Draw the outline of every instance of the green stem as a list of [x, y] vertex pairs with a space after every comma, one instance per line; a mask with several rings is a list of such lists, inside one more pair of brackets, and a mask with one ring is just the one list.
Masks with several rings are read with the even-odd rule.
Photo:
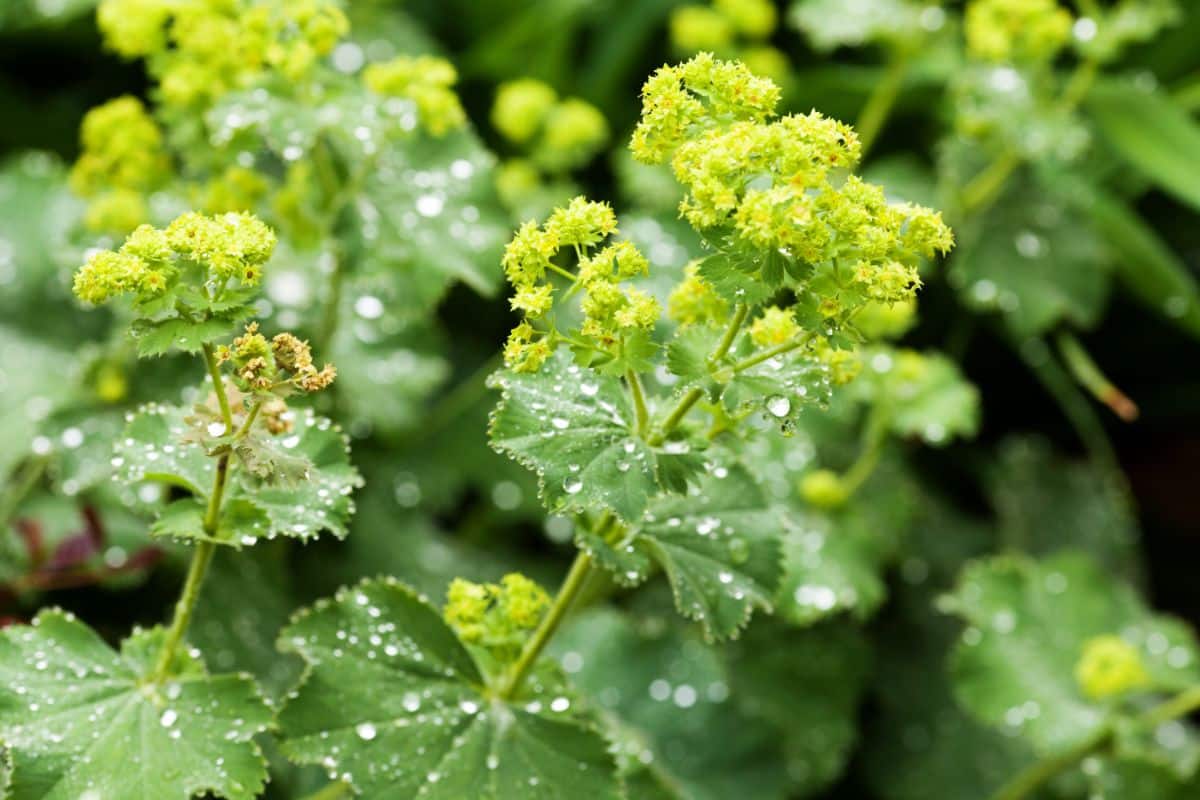
[[[1024, 160], [1023, 156], [1015, 151], [1008, 151], [987, 167], [966, 185], [960, 195], [960, 212], [964, 215], [986, 209], [997, 198], [1011, 176]], [[1059, 112], [1065, 115], [1074, 110], [1084, 98], [1095, 80], [1099, 66], [1096, 61], [1089, 59], [1080, 63], [1069, 79], [1057, 103]]]
[[35, 488], [43, 475], [48, 464], [48, 458], [44, 456], [35, 456], [26, 462], [24, 467], [0, 500], [0, 536], [7, 544], [8, 540], [6, 533], [8, 527], [26, 496]]
[[[1104, 725], [1087, 738], [1069, 749], [1039, 761], [1019, 773], [992, 796], [990, 800], [1023, 800], [1055, 777], [1109, 744], [1114, 732], [1111, 725]], [[1194, 686], [1183, 691], [1144, 712], [1136, 720], [1137, 726], [1147, 730], [1200, 710], [1200, 686]]]
[[1127, 422], [1135, 420], [1139, 413], [1137, 405], [1107, 378], [1078, 339], [1071, 333], [1064, 331], [1055, 338], [1060, 353], [1067, 367], [1078, 383], [1091, 393], [1095, 398], [1109, 407], [1118, 417]]
[[[499, 698], [510, 700], [519, 690], [544, 649], [558, 629], [583, 587], [592, 569], [592, 558], [587, 552], [579, 551], [564, 581], [549, 610], [527, 643], [508, 674], [507, 678], [499, 692]], [[600, 530], [607, 526], [607, 515], [595, 529]]]
[[807, 345], [813, 338], [813, 333], [806, 333], [792, 340], [763, 351], [755, 355], [737, 362], [732, 369], [734, 373], [743, 371], [770, 359]]
[[861, 151], [864, 158], [873, 145], [887, 120], [897, 100], [909, 67], [911, 52], [905, 48], [892, 53], [882, 78], [874, 87], [860, 113], [855, 127], [861, 146]]
[[883, 444], [886, 439], [887, 428], [881, 405], [876, 405], [866, 423], [862, 437], [861, 451], [855, 461], [842, 477], [842, 484], [848, 495], [854, 494], [873, 473], [878, 464]]
[[627, 370], [625, 376], [629, 388], [636, 414], [635, 433], [638, 437], [643, 437], [647, 429], [648, 421], [648, 412], [643, 388], [638, 374], [632, 370]]
[[[652, 446], [660, 445], [692, 408], [703, 397], [703, 391], [698, 388], [691, 388], [681, 399], [659, 426], [657, 431], [646, 440]], [[727, 354], [748, 315], [749, 309], [745, 304], [738, 304], [722, 338], [707, 360], [710, 366], [713, 365]]]
[[1200, 709], [1200, 686], [1194, 686], [1179, 693], [1173, 697], [1146, 711], [1138, 720], [1140, 725], [1151, 728], [1181, 717], [1188, 716]]
[[[173, 620], [166, 633], [153, 676], [154, 683], [162, 682], [168, 675], [177, 650], [189, 626], [206, 575], [217, 546], [213, 541], [199, 541], [195, 549], [184, 585], [175, 607]], [[217, 533], [221, 506], [228, 476], [230, 457], [228, 451], [218, 458], [214, 481], [202, 526], [203, 532], [212, 539]], [[211, 347], [207, 343], [204, 347], [204, 359], [214, 386], [226, 431], [233, 430], [233, 419], [222, 376]], [[237, 434], [241, 436], [247, 431], [259, 406], [257, 404]]]
[[1094, 734], [1077, 745], [1059, 754], [1053, 755], [1035, 763], [1018, 774], [991, 796], [991, 800], [1021, 800], [1029, 796], [1044, 784], [1101, 748], [1109, 741], [1112, 733], [1111, 729], [1104, 725]]
[[735, 308], [734, 314], [720, 341], [708, 359], [708, 364], [713, 365], [727, 354], [748, 314], [749, 308], [744, 304], [738, 303]]
[[227, 433], [233, 430], [231, 409], [214, 351], [211, 345], [206, 343], [202, 345], [205, 364], [214, 386], [214, 392], [217, 398], [222, 418], [225, 423]]
[[578, 280], [576, 275], [561, 267], [552, 263], [546, 265], [547, 269], [561, 276], [570, 280], [574, 283]]
[[321, 322], [317, 339], [317, 352], [329, 357], [331, 346], [339, 324], [345, 274], [344, 259], [335, 249], [333, 253], [333, 269], [329, 277], [328, 294], [323, 310]]

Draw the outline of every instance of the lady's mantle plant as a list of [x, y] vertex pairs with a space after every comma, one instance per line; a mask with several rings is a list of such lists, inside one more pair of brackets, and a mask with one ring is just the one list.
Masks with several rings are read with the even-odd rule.
[[131, 415], [113, 456], [116, 477], [130, 493], [143, 480], [167, 484], [178, 498], [162, 509], [150, 533], [191, 543], [195, 552], [170, 624], [134, 632], [115, 650], [73, 615], [57, 610], [42, 611], [31, 626], [8, 628], [0, 639], [0, 734], [12, 766], [8, 796], [15, 798], [185, 798], [208, 793], [229, 798], [255, 798], [267, 780], [266, 763], [253, 737], [273, 727], [274, 715], [252, 677], [245, 674], [210, 674], [201, 653], [187, 645], [187, 632], [206, 572], [218, 547], [242, 548], [276, 536], [312, 538], [325, 529], [342, 536], [353, 506], [349, 496], [360, 480], [349, 463], [346, 439], [329, 421], [287, 404], [290, 397], [324, 390], [336, 377], [332, 365], [317, 367], [307, 344], [286, 332], [267, 339], [251, 321], [229, 345], [217, 345], [252, 315], [252, 302], [276, 241], [274, 233], [252, 215], [231, 213], [212, 217], [189, 212], [161, 230], [144, 224], [131, 233], [119, 250], [94, 252], [75, 276], [74, 291], [83, 300], [97, 305], [128, 296], [134, 316], [132, 327], [143, 357], [177, 351], [198, 354], [209, 377], [188, 408], [154, 403]]
[[[662, 303], [636, 282], [648, 272], [648, 260], [628, 241], [617, 239], [618, 220], [609, 206], [578, 197], [540, 223], [523, 224], [506, 250], [502, 263], [514, 290], [510, 305], [523, 315], [504, 348], [506, 367], [492, 378], [503, 395], [490, 424], [492, 446], [537, 472], [547, 510], [575, 517], [579, 553], [554, 600], [518, 574], [491, 586], [454, 581], [443, 614], [412, 591], [391, 581], [367, 581], [301, 615], [281, 637], [281, 646], [299, 652], [310, 665], [307, 677], [280, 715], [288, 755], [323, 766], [367, 796], [426, 797], [623, 797], [622, 777], [631, 765], [614, 761], [595, 707], [571, 688], [544, 650], [592, 577], [606, 572], [620, 586], [634, 586], [661, 569], [672, 586], [679, 609], [715, 640], [737, 636], [755, 608], [770, 609], [781, 580], [783, 510], [771, 504], [754, 465], [740, 458], [750, 441], [790, 429], [800, 412], [852, 378], [857, 316], [871, 305], [910, 301], [919, 284], [917, 262], [951, 248], [952, 236], [935, 211], [887, 203], [881, 190], [852, 175], [858, 144], [850, 128], [819, 115], [776, 117], [777, 87], [739, 65], [702, 56], [680, 66], [663, 68], [648, 81], [633, 150], [644, 161], [670, 160], [688, 194], [680, 210], [714, 249], [672, 290], [666, 306], [680, 326], [665, 347], [659, 342]], [[663, 392], [649, 389], [654, 375], [671, 375], [676, 388]]]

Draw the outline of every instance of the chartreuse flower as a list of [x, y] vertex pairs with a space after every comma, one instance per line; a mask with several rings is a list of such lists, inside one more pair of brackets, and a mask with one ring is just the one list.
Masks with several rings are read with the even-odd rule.
[[[502, 265], [514, 292], [509, 302], [512, 309], [522, 312], [524, 319], [512, 332], [504, 350], [506, 365], [518, 372], [535, 372], [551, 353], [559, 335], [548, 318], [556, 298], [547, 273], [561, 274], [573, 279], [572, 291], [582, 290], [583, 321], [578, 332], [592, 350], [610, 360], [621, 360], [627, 346], [635, 346], [654, 326], [662, 313], [656, 299], [637, 288], [621, 286], [622, 282], [648, 273], [648, 260], [630, 241], [618, 241], [600, 246], [617, 231], [617, 219], [610, 206], [577, 196], [567, 206], [555, 210], [543, 225], [528, 221], [518, 230], [504, 252]], [[564, 248], [575, 254], [575, 275], [553, 261]]]
[[767, 42], [778, 24], [778, 15], [774, 3], [769, 0], [713, 0], [712, 5], [683, 5], [674, 9], [669, 19], [669, 36], [673, 49], [681, 55], [690, 55], [700, 52], [711, 52], [738, 58], [752, 68], [755, 73], [765, 75], [782, 82], [788, 78], [790, 67], [787, 57]]
[[125, 58], [144, 58], [159, 82], [161, 99], [170, 106], [204, 106], [231, 90], [247, 86], [272, 71], [293, 82], [306, 78], [318, 60], [329, 53], [349, 29], [348, 20], [336, 0], [195, 0], [186, 3], [175, 0], [101, 0], [96, 17], [107, 46]]
[[70, 185], [75, 194], [90, 200], [84, 222], [90, 230], [127, 233], [146, 218], [146, 195], [164, 184], [169, 176], [170, 162], [164, 147], [162, 132], [139, 99], [125, 95], [91, 110], [85, 115], [81, 129], [82, 153], [71, 170]]
[[421, 127], [434, 136], [442, 136], [466, 124], [466, 116], [459, 99], [453, 88], [458, 79], [457, 71], [449, 61], [435, 56], [400, 56], [386, 62], [370, 65], [364, 72], [363, 78], [369, 89], [383, 96], [410, 99], [416, 107]]
[[685, 266], [683, 279], [672, 291], [668, 298], [667, 309], [667, 316], [682, 326], [717, 323], [726, 318], [729, 311], [729, 305], [699, 273], [699, 262], [694, 261]]
[[996, 62], [1046, 62], [1052, 60], [1069, 41], [1073, 21], [1070, 12], [1053, 0], [973, 0], [967, 8], [965, 20], [966, 39], [969, 52], [978, 59]]
[[223, 346], [217, 349], [217, 363], [229, 363], [233, 366], [235, 384], [245, 393], [280, 393], [286, 388], [309, 392], [321, 391], [331, 385], [336, 377], [336, 367], [327, 363], [319, 371], [314, 364], [309, 344], [290, 333], [281, 333], [269, 340], [259, 332], [257, 323], [249, 323], [242, 335], [234, 339], [232, 346]]
[[549, 597], [543, 589], [531, 580], [517, 573], [510, 573], [502, 578], [499, 584], [489, 583], [479, 584], [456, 578], [448, 588], [444, 619], [465, 643], [481, 647], [502, 663], [515, 659], [529, 634], [536, 628], [550, 604]]
[[[551, 86], [539, 80], [524, 78], [500, 84], [490, 114], [491, 123], [501, 135], [519, 149], [521, 155], [503, 164], [496, 178], [497, 187], [505, 204], [514, 209], [522, 207], [544, 187], [563, 185], [565, 174], [588, 163], [602, 150], [610, 135], [607, 119], [595, 106], [579, 98], [561, 98]], [[554, 195], [563, 196], [569, 194], [569, 189]]]
[[1097, 700], [1115, 697], [1136, 689], [1145, 688], [1149, 685], [1150, 679], [1137, 648], [1116, 635], [1105, 635], [1090, 639], [1083, 645], [1083, 651], [1075, 668], [1076, 682], [1085, 696]]

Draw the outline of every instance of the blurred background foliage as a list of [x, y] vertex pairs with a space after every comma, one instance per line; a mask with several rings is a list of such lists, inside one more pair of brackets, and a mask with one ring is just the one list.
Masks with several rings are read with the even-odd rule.
[[[785, 87], [784, 108], [856, 121], [872, 142], [864, 171], [900, 197], [946, 209], [960, 245], [942, 269], [930, 269], [907, 347], [940, 349], [958, 363], [981, 397], [978, 434], [966, 443], [926, 432], [890, 438], [852, 508], [833, 514], [814, 510], [789, 533], [788, 575], [776, 618], [759, 622], [729, 650], [709, 651], [674, 616], [662, 591], [594, 590], [639, 613], [623, 616], [597, 603], [555, 643], [566, 670], [614, 716], [627, 736], [633, 797], [981, 797], [1030, 760], [1027, 743], [969, 720], [949, 693], [942, 666], [958, 627], [932, 601], [953, 586], [966, 559], [998, 551], [1044, 556], [1070, 547], [1089, 551], [1109, 575], [1142, 585], [1152, 606], [1200, 622], [1193, 576], [1200, 515], [1194, 495], [1200, 452], [1200, 314], [1195, 279], [1200, 261], [1200, 14], [1189, 7], [1145, 42], [1132, 38], [1065, 112], [1038, 85], [1055, 63], [1023, 73], [964, 61], [961, 4], [873, 0], [777, 3], [772, 25], [720, 12], [753, 4], [687, 4], [671, 0], [354, 0], [350, 39], [331, 56], [343, 73], [396, 52], [437, 52], [454, 62], [473, 133], [408, 142], [364, 190], [383, 214], [376, 227], [340, 228], [332, 238], [365, 267], [332, 297], [322, 282], [324, 245], [284, 244], [265, 285], [270, 315], [308, 331], [342, 369], [334, 415], [354, 437], [354, 459], [367, 479], [350, 537], [297, 547], [281, 542], [218, 561], [194, 633], [216, 669], [251, 668], [275, 694], [289, 688], [299, 669], [272, 641], [294, 608], [364, 575], [394, 574], [439, 599], [450, 576], [489, 580], [517, 568], [553, 586], [570, 551], [571, 523], [541, 514], [532, 477], [487, 449], [485, 427], [493, 399], [482, 383], [513, 320], [501, 295], [498, 251], [513, 225], [581, 191], [614, 202], [626, 232], [669, 277], [700, 249], [674, 215], [677, 187], [662, 173], [632, 164], [625, 149], [642, 81], [656, 67], [706, 48], [744, 59]], [[84, 311], [68, 298], [69, 274], [98, 236], [83, 229], [84, 202], [66, 184], [85, 111], [123, 93], [150, 99], [154, 86], [139, 63], [123, 61], [102, 46], [90, 0], [6, 0], [0, 21], [0, 471], [9, 476], [0, 499], [0, 618], [27, 619], [40, 604], [63, 604], [110, 633], [157, 620], [175, 590], [182, 561], [173, 545], [148, 540], [143, 519], [108, 485], [108, 447], [135, 403], [177, 393], [197, 376], [186, 361], [137, 362], [106, 314]], [[796, 503], [798, 481], [816, 464], [844, 468], [855, 461], [860, 420], [857, 407], [840, 405], [777, 443], [779, 497]], [[554, 89], [541, 112], [569, 119], [564, 136], [506, 130], [493, 104], [503, 84], [532, 77]], [[321, 129], [293, 108], [266, 106], [257, 135], [269, 150]], [[298, 797], [321, 786], [320, 775], [279, 765], [272, 797]], [[990, 164], [1009, 164], [1004, 182], [964, 200], [959, 190]], [[922, 408], [922, 420], [953, 425], [959, 406]], [[236, 98], [213, 113], [252, 114], [255, 98]], [[671, 692], [682, 685], [708, 688], [703, 702]], [[668, 775], [640, 767], [638, 754], [649, 750]], [[1092, 36], [1077, 21], [1072, 35], [1085, 53]], [[1068, 778], [1054, 796], [1078, 796]]]

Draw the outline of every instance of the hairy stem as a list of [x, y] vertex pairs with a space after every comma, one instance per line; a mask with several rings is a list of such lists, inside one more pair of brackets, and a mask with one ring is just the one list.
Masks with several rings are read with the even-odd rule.
[[1064, 331], [1056, 337], [1059, 352], [1067, 367], [1078, 383], [1091, 393], [1095, 398], [1109, 407], [1119, 418], [1130, 423], [1138, 417], [1139, 411], [1136, 404], [1107, 378], [1078, 339], [1071, 333]]
[[36, 487], [45, 471], [49, 459], [43, 456], [35, 456], [27, 461], [19, 475], [15, 476], [7, 491], [0, 498], [0, 544], [5, 549], [11, 548], [13, 543], [8, 533], [9, 526], [26, 496]]
[[894, 51], [891, 55], [882, 78], [874, 87], [859, 115], [855, 127], [861, 146], [861, 151], [864, 158], [873, 145], [892, 111], [900, 93], [910, 63], [911, 53], [905, 48]]
[[[499, 692], [501, 699], [511, 699], [519, 690], [544, 649], [557, 631], [579, 594], [592, 570], [592, 558], [587, 552], [579, 551], [567, 575], [549, 610], [526, 644], [518, 659], [513, 665]], [[607, 527], [609, 516], [605, 515], [595, 528], [599, 531]]]
[[1021, 800], [1029, 796], [1046, 783], [1107, 744], [1112, 734], [1111, 728], [1102, 727], [1094, 734], [1077, 745], [1063, 752], [1038, 761], [1018, 774], [991, 796], [991, 800]]
[[640, 437], [644, 437], [648, 424], [648, 412], [643, 388], [638, 374], [632, 370], [627, 370], [625, 376], [635, 410], [635, 434]]
[[[1113, 735], [1113, 727], [1106, 725], [1074, 747], [1036, 762], [1018, 774], [993, 795], [990, 800], [1022, 800], [1032, 795], [1035, 791], [1058, 775], [1074, 766], [1088, 756], [1101, 750], [1109, 744]], [[1138, 727], [1150, 729], [1200, 710], [1200, 686], [1194, 686], [1184, 690], [1142, 713], [1136, 720]]]
[[[189, 626], [206, 575], [217, 546], [213, 541], [200, 541], [196, 545], [181, 594], [175, 605], [173, 620], [166, 633], [153, 676], [154, 682], [162, 682], [168, 675], [177, 650]], [[212, 539], [217, 533], [220, 511], [228, 476], [230, 455], [227, 451], [218, 458], [214, 480], [202, 526], [204, 534]], [[204, 359], [214, 386], [226, 431], [233, 431], [233, 419], [222, 376], [211, 346], [206, 344], [204, 348]], [[237, 435], [242, 436], [248, 429], [260, 406], [256, 405]]]
[[732, 368], [734, 373], [738, 373], [778, 356], [807, 345], [813, 338], [812, 332], [801, 335], [789, 341], [766, 350], [737, 362]]
[[[646, 440], [652, 446], [660, 445], [704, 394], [702, 390], [694, 387], [682, 396], [677, 404], [659, 426], [657, 431]], [[749, 313], [749, 308], [744, 304], [738, 304], [730, 321], [721, 339], [706, 361], [712, 366], [727, 354]]]

